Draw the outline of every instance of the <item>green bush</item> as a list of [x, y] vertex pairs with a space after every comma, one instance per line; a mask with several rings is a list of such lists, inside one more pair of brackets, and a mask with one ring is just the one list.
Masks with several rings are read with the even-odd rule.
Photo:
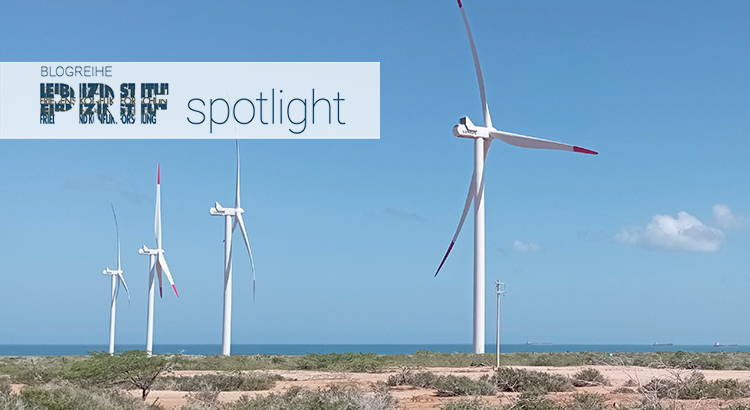
[[704, 374], [697, 372], [693, 372], [687, 379], [674, 380], [655, 378], [642, 387], [642, 391], [647, 394], [655, 394], [657, 398], [686, 399], [691, 400], [708, 398], [731, 399], [750, 397], [750, 382], [733, 379], [722, 379], [710, 381], [706, 381]]
[[26, 407], [32, 409], [57, 410], [143, 410], [147, 408], [143, 402], [122, 391], [99, 389], [87, 389], [68, 384], [60, 385], [26, 387], [20, 391], [20, 398]]
[[724, 407], [723, 407], [719, 410], [750, 410], [750, 406], [739, 404], [735, 404]]
[[508, 410], [564, 410], [553, 401], [535, 392], [525, 392], [520, 395], [518, 399], [514, 404], [510, 406]]
[[145, 351], [134, 350], [112, 355], [106, 352], [92, 352], [89, 359], [75, 362], [67, 368], [63, 374], [64, 379], [86, 386], [90, 385], [105, 387], [109, 386], [124, 385], [141, 390], [142, 399], [145, 400], [158, 376], [172, 368], [173, 364], [167, 356], [158, 355], [148, 356]]
[[27, 406], [26, 406], [20, 396], [16, 395], [6, 395], [0, 394], [0, 409], [5, 410], [32, 410]]
[[574, 393], [570, 402], [565, 407], [566, 410], [605, 410], [606, 406], [606, 401], [603, 395], [595, 393]]
[[341, 354], [333, 353], [331, 354], [312, 354], [301, 356], [294, 361], [294, 368], [301, 370], [326, 370], [341, 371], [364, 372], [377, 372], [382, 366], [382, 359], [376, 353], [347, 353]]
[[302, 356], [286, 356], [257, 354], [255, 355], [234, 355], [230, 356], [218, 355], [211, 356], [189, 355], [175, 355], [170, 360], [175, 364], [175, 369], [196, 370], [205, 370], [228, 371], [281, 369], [291, 369], [293, 366], [289, 363]]
[[269, 390], [275, 386], [275, 382], [284, 379], [277, 374], [259, 373], [248, 373], [232, 372], [234, 373], [214, 374], [208, 374], [192, 376], [166, 376], [158, 378], [152, 387], [153, 389], [158, 390], [195, 391], [248, 391]]
[[399, 373], [388, 377], [386, 384], [389, 386], [396, 386], [405, 385], [422, 388], [431, 388], [435, 383], [438, 377], [436, 374], [424, 371], [416, 372], [409, 368], [405, 368]]
[[592, 368], [585, 368], [581, 370], [574, 374], [572, 382], [575, 387], [585, 387], [595, 385], [608, 385], [609, 381], [596, 369]]
[[441, 410], [502, 410], [498, 407], [492, 406], [481, 401], [477, 399], [472, 400], [461, 400], [449, 402], [445, 404], [441, 407]]
[[437, 391], [437, 395], [445, 397], [452, 396], [469, 396], [493, 395], [496, 393], [496, 389], [488, 380], [474, 380], [464, 376], [447, 375], [438, 377], [435, 383], [434, 387]]
[[632, 389], [627, 387], [620, 387], [613, 390], [612, 389], [612, 393], [621, 393], [628, 394], [635, 393], [635, 390]]
[[12, 394], [11, 393], [11, 386], [10, 379], [7, 377], [0, 377], [0, 396], [6, 395], [5, 396]]
[[222, 407], [218, 400], [219, 391], [200, 391], [188, 393], [187, 402], [180, 410], [217, 410]]
[[311, 390], [297, 387], [293, 387], [281, 394], [272, 393], [268, 395], [252, 397], [242, 396], [238, 401], [223, 405], [221, 410], [267, 410], [271, 409], [298, 410], [397, 410], [397, 401], [386, 391], [379, 389], [371, 393], [367, 394], [356, 388], [349, 386], [332, 386], [323, 390]]
[[573, 385], [568, 378], [558, 375], [554, 375], [542, 372], [517, 369], [506, 367], [500, 367], [492, 378], [500, 391], [511, 392], [533, 391], [542, 393], [570, 391], [574, 389]]
[[422, 388], [429, 388], [437, 390], [437, 395], [445, 397], [454, 396], [475, 395], [495, 395], [496, 389], [488, 379], [474, 380], [464, 376], [456, 376], [452, 375], [440, 376], [430, 372], [413, 372], [407, 369], [398, 374], [389, 376], [388, 380], [386, 384], [392, 386], [407, 385]]
[[38, 385], [47, 383], [51, 381], [59, 379], [65, 365], [70, 363], [73, 359], [68, 359], [64, 356], [38, 357], [28, 356], [30, 357], [8, 357], [0, 359], [0, 374], [7, 375], [12, 383], [16, 383], [30, 385]]

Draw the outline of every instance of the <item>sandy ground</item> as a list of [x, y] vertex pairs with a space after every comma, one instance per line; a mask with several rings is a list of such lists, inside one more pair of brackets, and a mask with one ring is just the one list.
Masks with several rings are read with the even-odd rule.
[[[609, 408], [613, 409], [633, 406], [641, 402], [643, 395], [636, 393], [612, 393], [615, 388], [631, 385], [646, 384], [654, 377], [663, 378], [687, 377], [691, 371], [683, 370], [620, 366], [584, 366], [597, 368], [610, 382], [610, 386], [577, 387], [576, 392], [592, 392], [604, 394]], [[271, 392], [283, 392], [293, 386], [298, 386], [312, 389], [323, 388], [333, 384], [346, 384], [355, 385], [367, 390], [372, 383], [385, 381], [398, 371], [375, 373], [362, 373], [272, 370], [267, 372], [281, 375], [285, 380], [277, 382]], [[433, 390], [400, 386], [391, 389], [392, 394], [399, 400], [399, 409], [412, 410], [438, 409], [447, 401], [467, 399], [438, 397]], [[710, 399], [698, 400], [672, 400], [662, 403], [681, 410], [717, 410], [731, 403], [750, 405], [750, 398], [731, 401]], [[187, 392], [159, 391], [155, 390], [150, 393], [148, 402], [157, 401], [168, 410], [177, 409], [186, 403]], [[470, 368], [427, 368], [423, 370], [442, 375], [466, 376], [476, 380], [483, 375], [491, 375], [494, 369], [490, 367]], [[722, 379], [750, 380], [750, 371], [724, 371], [702, 370], [707, 380]], [[571, 376], [585, 367], [516, 367], [568, 376]], [[483, 396], [481, 400], [492, 405], [504, 405], [513, 402], [518, 395], [514, 393], [501, 393], [495, 396]], [[269, 390], [258, 392], [222, 392], [219, 396], [219, 401], [235, 401], [243, 395], [255, 396], [268, 394]], [[569, 401], [574, 392], [550, 393], [547, 397], [559, 402]], [[175, 371], [175, 375], [187, 376], [215, 372], [211, 371]], [[140, 394], [134, 391], [134, 395]]]

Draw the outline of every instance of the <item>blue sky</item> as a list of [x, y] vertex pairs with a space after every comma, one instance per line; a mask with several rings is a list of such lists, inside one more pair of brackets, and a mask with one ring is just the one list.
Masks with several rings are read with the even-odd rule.
[[[749, 343], [750, 277], [750, 240], [747, 154], [750, 150], [750, 32], [746, 27], [750, 2], [646, 1], [464, 1], [476, 41], [495, 128], [594, 148], [600, 156], [522, 149], [494, 142], [486, 164], [488, 342], [494, 339], [494, 280], [508, 283], [503, 306], [503, 339], [508, 342], [538, 340], [559, 343]], [[0, 61], [378, 61], [381, 69], [381, 138], [377, 140], [241, 140], [243, 205], [258, 276], [257, 299], [253, 305], [248, 259], [236, 251], [233, 332], [234, 343], [471, 343], [472, 221], [468, 222], [439, 278], [432, 277], [458, 222], [472, 172], [472, 142], [453, 137], [451, 129], [464, 114], [481, 124], [479, 97], [469, 44], [455, 1], [385, 1], [373, 2], [329, 1], [167, 2], [1, 2], [0, 7]], [[215, 201], [230, 204], [234, 195], [234, 140], [23, 140], [0, 141], [0, 343], [107, 343], [109, 280], [99, 272], [116, 264], [111, 202], [118, 211], [124, 268], [133, 301], [118, 300], [117, 343], [144, 343], [148, 259], [136, 253], [142, 245], [152, 246], [156, 163], [161, 162], [164, 248], [181, 296], [167, 295], [155, 305], [155, 343], [221, 343], [223, 222], [207, 213]]]

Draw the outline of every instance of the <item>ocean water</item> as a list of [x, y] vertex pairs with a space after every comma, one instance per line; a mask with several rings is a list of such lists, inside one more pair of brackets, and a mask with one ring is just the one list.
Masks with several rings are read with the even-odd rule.
[[[383, 355], [402, 354], [410, 354], [423, 350], [445, 353], [472, 353], [472, 346], [468, 344], [234, 344], [232, 348], [232, 354], [269, 354], [292, 355], [342, 353], [374, 353]], [[628, 345], [606, 344], [554, 344], [548, 345], [502, 344], [501, 353], [526, 352], [583, 352], [587, 351], [604, 352], [669, 352], [673, 351], [702, 352], [732, 351], [750, 352], [750, 346], [742, 345], [735, 347], [716, 347], [712, 345]], [[105, 344], [92, 344], [58, 345], [54, 344], [20, 345], [0, 344], [0, 356], [61, 355], [85, 355], [93, 351], [106, 351], [109, 346]], [[162, 354], [217, 355], [221, 353], [221, 344], [154, 344], [154, 353]], [[145, 344], [124, 344], [115, 346], [117, 352], [128, 350], [145, 350]], [[496, 348], [494, 344], [486, 344], [486, 353], [494, 353]]]

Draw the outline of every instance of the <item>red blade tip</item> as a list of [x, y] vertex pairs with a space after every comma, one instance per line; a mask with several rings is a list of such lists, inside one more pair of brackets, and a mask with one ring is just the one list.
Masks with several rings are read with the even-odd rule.
[[437, 270], [435, 274], [435, 278], [437, 276], [442, 267], [445, 262], [455, 243], [456, 242], [451, 242], [451, 243], [448, 249]]
[[164, 297], [163, 296], [162, 287], [160, 287], [160, 298]]
[[459, 8], [462, 8], [462, 5], [461, 0], [457, 0]]
[[573, 149], [574, 152], [581, 153], [596, 155], [598, 154], [598, 152], [584, 148], [576, 146], [574, 146]]
[[176, 287], [173, 283], [172, 287], [177, 297], [179, 297], [179, 295], [177, 291]]
[[157, 184], [160, 184], [160, 163], [158, 163], [157, 166]]

